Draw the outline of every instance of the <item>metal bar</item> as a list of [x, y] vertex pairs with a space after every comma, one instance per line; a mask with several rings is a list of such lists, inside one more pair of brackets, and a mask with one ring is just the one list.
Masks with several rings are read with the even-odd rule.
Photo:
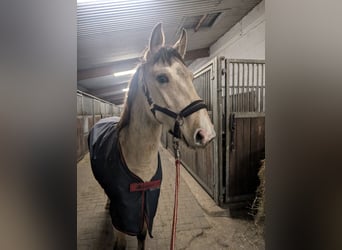
[[234, 64], [234, 68], [236, 65], [236, 74], [233, 76], [235, 77], [234, 82], [234, 88], [235, 98], [235, 102], [234, 111], [237, 112], [238, 110], [238, 83], [239, 71], [238, 64]]
[[236, 94], [236, 107], [235, 112], [238, 112], [239, 108], [239, 88], [238, 90], [239, 84], [239, 79], [240, 75], [239, 64], [235, 64], [237, 65], [237, 74], [236, 74], [237, 76], [235, 84]]
[[234, 94], [235, 104], [234, 102], [233, 112], [237, 112], [238, 102], [237, 88], [238, 84], [238, 65], [235, 63], [233, 63], [234, 67], [234, 89], [233, 87]]
[[230, 89], [231, 89], [231, 99], [232, 97], [231, 103], [232, 103], [231, 105], [230, 112], [233, 112], [235, 107], [235, 95], [234, 84], [235, 72], [235, 68], [233, 63], [230, 63], [230, 64], [232, 67], [232, 75], [231, 75], [232, 77]]
[[205, 84], [208, 80], [208, 73], [211, 71], [207, 71], [209, 72], [204, 73], [202, 77], [201, 78], [201, 91], [203, 92], [204, 98], [206, 99], [206, 103], [208, 100], [207, 100]]
[[[213, 113], [213, 119], [217, 124], [217, 131], [221, 132], [218, 133], [216, 142], [213, 147], [214, 153], [213, 157], [215, 157], [218, 159], [213, 159], [214, 165], [212, 179], [213, 188], [215, 196], [215, 201], [218, 205], [223, 203], [222, 195], [225, 191], [223, 189], [223, 155], [224, 155], [223, 150], [224, 150], [223, 145], [223, 135], [222, 131], [224, 126], [223, 125], [222, 117], [223, 112], [222, 103], [223, 103], [222, 96], [222, 64], [222, 57], [218, 57], [216, 61], [216, 67], [214, 67], [213, 71], [215, 79], [213, 79], [212, 84], [213, 88], [210, 89], [210, 93], [209, 97], [211, 101], [215, 107], [214, 112], [215, 110], [215, 117]], [[214, 89], [214, 84], [216, 86]]]
[[203, 93], [206, 103], [208, 103], [207, 93], [206, 84], [208, 81], [208, 73], [211, 71], [207, 71], [209, 72], [204, 73], [202, 77], [201, 78], [201, 84], [202, 88], [201, 90]]
[[212, 80], [212, 76], [213, 72], [212, 71], [208, 71], [205, 76], [204, 89], [206, 95], [206, 99], [209, 104], [209, 110], [211, 107], [210, 103], [211, 104], [209, 95], [210, 91], [209, 87], [211, 82], [214, 80]]
[[253, 102], [252, 111], [255, 112], [256, 110], [256, 86], [255, 88], [256, 84], [256, 76], [255, 63], [253, 63]]
[[262, 88], [261, 90], [262, 84], [262, 64], [259, 64], [259, 73], [260, 71], [259, 80], [259, 85], [258, 92], [259, 90], [258, 96], [259, 100], [258, 105], [258, 109], [259, 107], [258, 111], [261, 112], [261, 101], [262, 103], [261, 96], [262, 98], [261, 94]]
[[202, 67], [205, 67], [199, 71], [195, 72], [194, 73], [194, 78], [196, 78], [200, 76], [206, 72], [211, 70], [210, 67], [211, 64], [212, 66], [212, 62], [209, 63]]
[[232, 63], [249, 63], [253, 64], [260, 63], [265, 63], [265, 60], [257, 59], [230, 59], [228, 60]]
[[243, 81], [244, 77], [243, 73], [244, 67], [243, 68], [244, 64], [242, 63], [240, 63], [240, 72], [241, 70], [240, 77], [239, 90], [240, 96], [239, 94], [240, 102], [240, 106], [239, 111], [242, 112], [243, 110]]
[[200, 78], [200, 90], [203, 94], [203, 95], [206, 100], [207, 103], [207, 100], [205, 90], [205, 83], [207, 80], [207, 74], [208, 72], [204, 73]]
[[[255, 88], [256, 95], [255, 96], [256, 107], [255, 111], [258, 112], [259, 108], [259, 92], [258, 90], [259, 88]], [[259, 66], [260, 65], [256, 64], [256, 81], [255, 85], [258, 87], [259, 87]]]
[[238, 62], [237, 64], [235, 64], [237, 67], [237, 73], [236, 75], [237, 77], [235, 82], [236, 102], [235, 112], [238, 112], [239, 110], [239, 84], [240, 70]]
[[230, 76], [231, 76], [233, 71], [230, 67], [231, 64], [229, 60], [226, 59], [226, 88], [226, 93], [225, 100], [226, 104], [225, 123], [225, 147], [223, 152], [225, 153], [224, 158], [225, 156], [225, 165], [223, 166], [225, 169], [226, 176], [225, 181], [225, 195], [224, 199], [226, 200], [228, 196], [229, 172], [230, 165], [229, 164], [230, 155], [229, 152], [230, 152], [229, 143], [230, 134], [229, 127], [229, 118], [231, 111], [232, 102], [231, 87], [231, 80]]
[[247, 85], [246, 83], [247, 94], [246, 92], [247, 98], [246, 96], [247, 100], [247, 110], [245, 111], [249, 112], [250, 110], [250, 91], [249, 87], [250, 85], [249, 81], [250, 69], [249, 71], [250, 67], [250, 65], [248, 62], [247, 67]]
[[257, 84], [257, 65], [255, 62], [253, 65], [253, 78], [254, 76], [253, 83], [253, 111], [256, 112], [257, 108], [257, 103], [256, 105], [257, 99], [256, 101], [257, 95], [256, 97], [257, 93], [257, 86], [256, 88]]
[[262, 74], [264, 77], [263, 87], [262, 92], [263, 92], [262, 97], [263, 95], [263, 101], [264, 105], [263, 112], [265, 112], [266, 108], [266, 85], [265, 80], [266, 82], [265, 69], [265, 64], [262, 65], [264, 69], [262, 73]]
[[212, 80], [212, 71], [209, 71], [206, 75], [206, 81], [204, 86], [205, 88], [206, 94], [206, 98], [209, 104], [209, 109], [211, 109], [211, 102], [209, 92], [210, 94], [210, 89], [209, 87]]
[[264, 89], [263, 84], [263, 78], [264, 80], [263, 72], [263, 64], [260, 64], [261, 68], [261, 75], [260, 88], [261, 86], [260, 91], [260, 112], [264, 111], [263, 110], [263, 87]]
[[238, 68], [238, 72], [237, 76], [236, 89], [237, 93], [236, 98], [237, 101], [236, 112], [239, 112], [240, 110], [240, 95], [239, 97], [240, 91], [240, 65], [239, 63], [237, 64]]
[[241, 110], [242, 112], [246, 111], [245, 108], [244, 103], [245, 105], [245, 63], [242, 63], [242, 76], [241, 93], [242, 91], [241, 96]]
[[[215, 76], [213, 80], [208, 82], [208, 90], [209, 90], [208, 94], [209, 100], [211, 104], [211, 105], [210, 109], [213, 110], [213, 102], [215, 98], [213, 96], [213, 90], [211, 86], [214, 84], [212, 82], [216, 80], [216, 82], [220, 80], [217, 79], [217, 76]], [[213, 78], [209, 76], [211, 80]], [[216, 73], [217, 75], [217, 72]]]
[[243, 110], [243, 81], [244, 77], [243, 73], [244, 67], [243, 68], [244, 64], [242, 63], [240, 63], [240, 72], [241, 70], [240, 77], [239, 86], [239, 90], [240, 96], [239, 94], [240, 102], [240, 106], [239, 111], [242, 112]]
[[260, 108], [260, 112], [263, 112], [264, 110], [264, 96], [263, 91], [264, 93], [264, 66], [265, 65], [261, 64], [261, 87], [262, 85], [261, 92], [261, 99]]
[[235, 118], [250, 118], [265, 117], [265, 112], [235, 112], [234, 114]]
[[228, 74], [227, 76], [228, 82], [228, 86], [227, 86], [229, 90], [228, 91], [228, 98], [227, 96], [229, 103], [229, 109], [226, 109], [230, 112], [232, 111], [233, 101], [232, 83], [232, 76], [234, 72], [233, 73], [233, 68], [231, 66], [232, 64], [228, 61], [227, 63], [228, 69], [230, 72], [229, 76]]
[[260, 112], [260, 87], [259, 89], [260, 85], [260, 76], [261, 78], [260, 71], [260, 64], [257, 64], [258, 79], [257, 84], [258, 85], [257, 92], [258, 90], [257, 98], [258, 102], [257, 103], [257, 111]]

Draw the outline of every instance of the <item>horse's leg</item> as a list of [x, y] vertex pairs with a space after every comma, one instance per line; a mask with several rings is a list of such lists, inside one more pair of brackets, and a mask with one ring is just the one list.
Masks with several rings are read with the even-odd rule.
[[125, 250], [126, 248], [126, 238], [125, 234], [117, 230], [113, 227], [114, 233], [114, 246], [113, 250]]
[[139, 235], [137, 235], [138, 243], [138, 250], [144, 250], [145, 248], [145, 242], [147, 231], [147, 226], [145, 221], [142, 232], [139, 233]]

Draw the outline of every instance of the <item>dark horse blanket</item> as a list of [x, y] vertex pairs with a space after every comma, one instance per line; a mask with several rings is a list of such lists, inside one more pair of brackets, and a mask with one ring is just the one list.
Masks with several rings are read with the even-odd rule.
[[151, 238], [152, 232], [153, 220], [156, 213], [160, 191], [160, 187], [162, 176], [161, 161], [158, 153], [158, 167], [156, 172], [150, 182], [145, 182], [129, 170], [125, 162], [120, 148], [116, 126], [119, 120], [118, 116], [103, 119], [96, 123], [89, 133], [88, 142], [92, 170], [95, 177], [106, 193], [110, 200], [110, 212], [113, 226], [120, 231], [130, 235], [137, 235], [142, 231], [144, 219], [146, 220], [148, 231]]

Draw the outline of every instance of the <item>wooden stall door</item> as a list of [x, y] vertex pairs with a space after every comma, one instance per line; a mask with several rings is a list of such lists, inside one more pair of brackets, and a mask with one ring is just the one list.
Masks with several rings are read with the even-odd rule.
[[226, 100], [227, 119], [226, 134], [227, 149], [226, 154], [227, 158], [226, 175], [226, 203], [244, 201], [254, 198], [256, 189], [259, 183], [257, 174], [260, 166], [260, 160], [264, 159], [265, 155], [265, 79], [264, 75], [265, 63], [261, 60], [226, 60], [227, 77]]
[[235, 123], [235, 128], [232, 135], [230, 143], [228, 183], [228, 193], [227, 201], [235, 201], [247, 199], [253, 196], [259, 182], [257, 175], [260, 165], [260, 160], [265, 158], [264, 149], [265, 151], [265, 117], [240, 117], [231, 119], [231, 121]]

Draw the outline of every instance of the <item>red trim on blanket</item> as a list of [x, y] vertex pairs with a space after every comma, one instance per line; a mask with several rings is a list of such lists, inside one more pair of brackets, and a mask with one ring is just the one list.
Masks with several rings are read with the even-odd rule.
[[160, 188], [161, 182], [161, 180], [157, 180], [153, 181], [145, 182], [139, 183], [141, 182], [135, 183], [131, 183], [130, 186], [130, 192], [143, 191], [144, 191], [155, 188]]

